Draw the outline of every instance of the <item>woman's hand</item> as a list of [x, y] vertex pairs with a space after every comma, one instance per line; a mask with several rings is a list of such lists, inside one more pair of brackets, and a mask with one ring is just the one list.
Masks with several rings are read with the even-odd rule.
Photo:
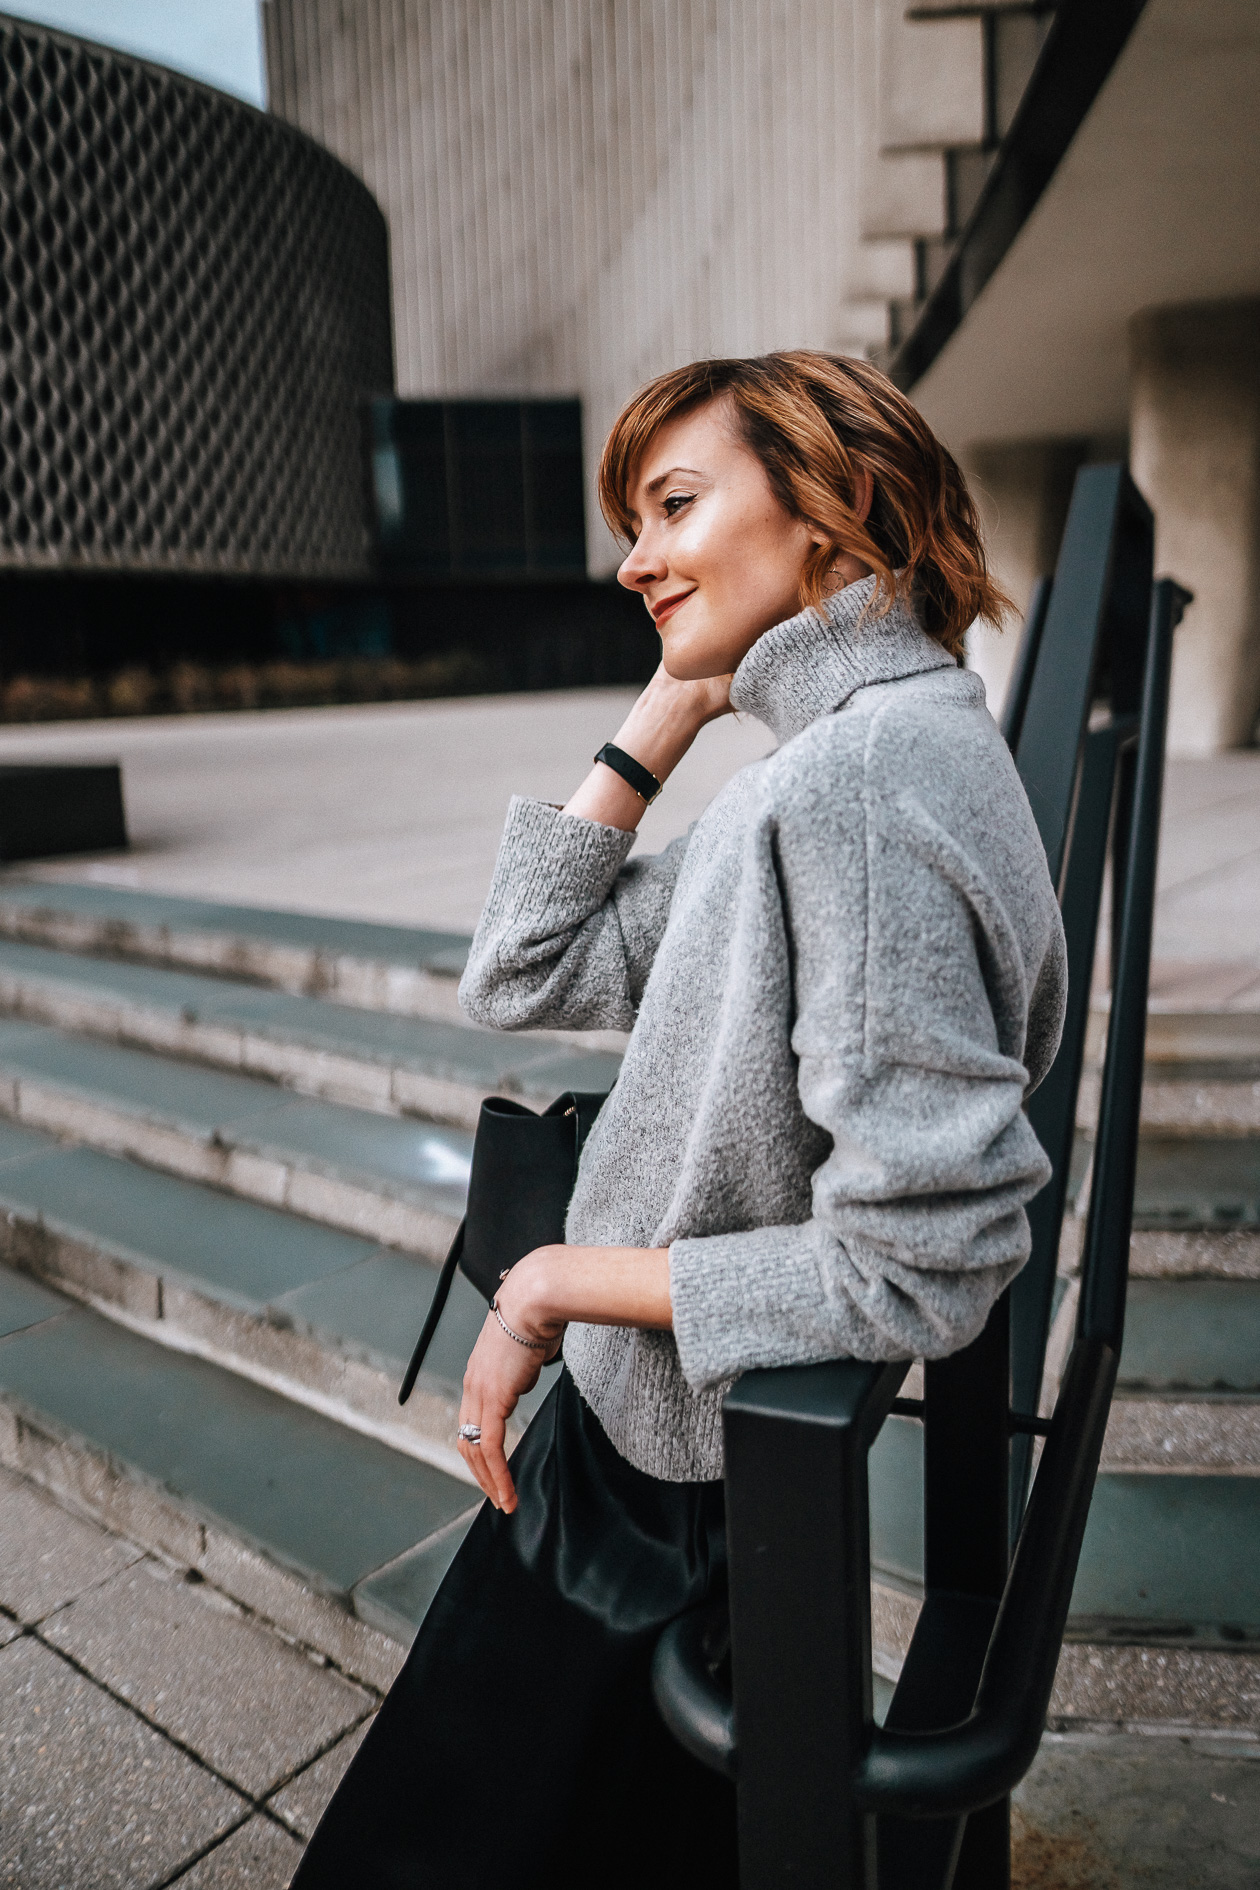
[[479, 1445], [460, 1437], [457, 1448], [485, 1494], [498, 1509], [510, 1514], [515, 1509], [517, 1500], [504, 1449], [507, 1422], [521, 1397], [536, 1385], [544, 1362], [543, 1352], [527, 1350], [502, 1331], [492, 1312], [487, 1317], [465, 1369], [458, 1423], [480, 1426], [481, 1438]]
[[480, 1426], [481, 1440], [478, 1445], [460, 1437], [457, 1448], [488, 1498], [504, 1513], [511, 1513], [518, 1503], [505, 1452], [506, 1425], [520, 1398], [535, 1387], [545, 1362], [556, 1355], [563, 1338], [563, 1322], [539, 1317], [539, 1308], [528, 1303], [530, 1296], [524, 1290], [543, 1267], [550, 1249], [540, 1249], [517, 1264], [496, 1297], [503, 1321], [531, 1344], [522, 1344], [504, 1331], [493, 1311], [488, 1314], [465, 1369], [458, 1424]]
[[629, 730], [640, 707], [666, 717], [673, 724], [691, 728], [692, 737], [707, 723], [734, 711], [729, 694], [733, 673], [697, 680], [680, 680], [670, 675], [661, 662], [624, 726]]
[[520, 1398], [537, 1384], [543, 1364], [557, 1354], [569, 1321], [664, 1330], [672, 1326], [667, 1249], [558, 1246], [538, 1248], [517, 1263], [496, 1297], [504, 1323], [531, 1344], [523, 1344], [505, 1332], [492, 1311], [487, 1317], [465, 1370], [458, 1424], [480, 1427], [480, 1444], [459, 1439], [458, 1450], [488, 1498], [506, 1514], [515, 1510], [517, 1499], [504, 1448], [507, 1423]]

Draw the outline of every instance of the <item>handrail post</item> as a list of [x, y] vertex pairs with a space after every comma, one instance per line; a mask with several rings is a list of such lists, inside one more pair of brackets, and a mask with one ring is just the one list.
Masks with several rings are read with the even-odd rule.
[[[867, 1458], [870, 1446], [909, 1365], [860, 1366], [848, 1362], [747, 1374], [728, 1396], [725, 1407], [734, 1707], [739, 1746], [737, 1783], [741, 1890], [876, 1890], [875, 1820], [858, 1807], [854, 1787], [872, 1728]], [[835, 1396], [855, 1387], [857, 1398]]]
[[[1169, 577], [1154, 584], [1149, 638], [1145, 654], [1140, 737], [1134, 762], [1123, 880], [1117, 879], [1113, 925], [1117, 941], [1100, 1109], [1100, 1128], [1091, 1193], [1078, 1323], [1079, 1336], [1106, 1341], [1118, 1354], [1123, 1336], [1129, 1245], [1138, 1144], [1160, 820], [1173, 634], [1192, 595]], [[1114, 1135], [1102, 1134], [1103, 1125], [1113, 1120], [1122, 1126]]]

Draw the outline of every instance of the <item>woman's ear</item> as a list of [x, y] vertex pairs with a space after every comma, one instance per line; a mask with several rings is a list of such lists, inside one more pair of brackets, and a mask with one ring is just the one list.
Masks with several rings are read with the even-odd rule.
[[858, 521], [864, 523], [868, 517], [873, 504], [874, 492], [873, 476], [868, 468], [862, 467], [859, 471], [855, 497], [854, 511]]

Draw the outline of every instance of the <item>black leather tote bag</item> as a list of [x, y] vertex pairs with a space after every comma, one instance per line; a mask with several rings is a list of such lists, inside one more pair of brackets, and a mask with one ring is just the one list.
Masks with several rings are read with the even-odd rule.
[[539, 1246], [563, 1243], [565, 1221], [582, 1147], [606, 1095], [602, 1093], [566, 1092], [541, 1115], [507, 1098], [491, 1097], [482, 1104], [474, 1144], [465, 1217], [443, 1265], [426, 1319], [398, 1395], [400, 1405], [407, 1402], [442, 1315], [457, 1265], [488, 1303], [497, 1293], [502, 1273]]

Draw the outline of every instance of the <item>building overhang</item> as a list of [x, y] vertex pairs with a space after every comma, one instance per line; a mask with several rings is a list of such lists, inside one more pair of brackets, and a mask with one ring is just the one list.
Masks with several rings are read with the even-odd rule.
[[987, 282], [909, 391], [931, 424], [957, 452], [974, 443], [1124, 433], [1128, 418], [1127, 323], [1141, 308], [1260, 295], [1260, 12], [1253, 0], [1148, 0], [1053, 175]]

